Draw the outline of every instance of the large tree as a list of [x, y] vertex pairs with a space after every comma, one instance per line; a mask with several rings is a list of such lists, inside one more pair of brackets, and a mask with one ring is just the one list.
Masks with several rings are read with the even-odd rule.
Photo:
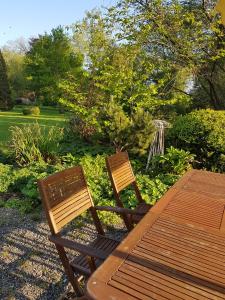
[[31, 39], [30, 44], [30, 50], [27, 52], [25, 60], [25, 72], [28, 80], [30, 89], [36, 92], [37, 96], [41, 96], [46, 100], [44, 101], [55, 102], [60, 96], [60, 89], [58, 89], [58, 82], [69, 73], [75, 76], [80, 72], [82, 65], [82, 55], [76, 55], [73, 50], [70, 40], [68, 36], [62, 27], [57, 28], [52, 30], [50, 34], [45, 33], [44, 35], [40, 35], [37, 39]]
[[129, 114], [138, 107], [143, 107], [152, 112], [156, 106], [163, 103], [163, 99], [160, 99], [156, 96], [164, 84], [162, 80], [155, 83], [154, 77], [158, 79], [160, 75], [155, 73], [155, 68], [160, 73], [160, 67], [148, 54], [139, 44], [120, 43], [113, 34], [114, 23], [108, 23], [106, 19], [97, 11], [93, 11], [88, 13], [82, 22], [76, 24], [72, 27], [73, 31], [73, 43], [76, 51], [84, 53], [85, 61], [84, 76], [82, 80], [78, 80], [72, 77], [62, 81], [60, 85], [64, 93], [60, 101], [64, 104], [74, 108], [78, 112], [89, 117], [91, 110], [95, 112], [105, 107], [109, 103], [112, 98], [118, 104]]
[[11, 97], [10, 89], [7, 75], [7, 71], [5, 61], [2, 54], [1, 49], [0, 52], [0, 109], [3, 110], [10, 110], [13, 106], [12, 100]]
[[[154, 70], [159, 80], [165, 80], [166, 84], [161, 91], [161, 95], [168, 96], [168, 94], [176, 92], [186, 95], [188, 92], [188, 87], [184, 84], [180, 85], [180, 72], [185, 70], [187, 75], [186, 80], [191, 78], [204, 93], [210, 106], [216, 109], [220, 109], [225, 107], [225, 103], [223, 93], [219, 93], [217, 87], [218, 75], [225, 72], [224, 64], [225, 50], [224, 52], [225, 40], [225, 31], [220, 20], [212, 8], [215, 5], [216, 1], [195, 0], [191, 1], [171, 0], [119, 0], [117, 6], [109, 10], [112, 19], [122, 26], [118, 27], [118, 32], [122, 39], [131, 44], [138, 44], [142, 46], [148, 54], [150, 59], [154, 58], [154, 61], [158, 63], [160, 68]], [[160, 70], [166, 70], [162, 73]]]

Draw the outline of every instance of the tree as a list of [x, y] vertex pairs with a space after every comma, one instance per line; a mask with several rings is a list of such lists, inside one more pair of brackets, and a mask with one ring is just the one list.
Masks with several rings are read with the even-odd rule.
[[10, 110], [13, 106], [10, 90], [7, 74], [6, 65], [2, 53], [0, 49], [0, 109], [3, 110]]
[[[129, 114], [137, 107], [142, 107], [151, 112], [154, 112], [156, 106], [164, 104], [164, 99], [157, 97], [157, 93], [162, 89], [164, 82], [160, 78], [160, 68], [155, 63], [154, 58], [150, 58], [148, 54], [141, 45], [137, 44], [120, 43], [112, 34], [113, 24], [108, 24], [106, 19], [99, 12], [93, 11], [88, 13], [82, 22], [76, 24], [72, 27], [73, 31], [73, 44], [77, 52], [83, 52], [85, 59], [85, 69], [82, 80], [71, 76], [59, 83], [63, 93], [60, 102], [74, 109], [74, 111], [82, 113], [82, 118], [84, 118], [84, 112], [89, 118], [91, 109], [96, 115], [96, 110], [102, 110], [109, 102], [111, 97]], [[157, 68], [158, 73], [154, 72]]]
[[81, 71], [83, 58], [82, 55], [76, 55], [74, 52], [69, 38], [62, 27], [58, 27], [52, 30], [50, 34], [39, 35], [38, 39], [30, 39], [30, 50], [27, 52], [25, 60], [25, 71], [29, 84], [29, 89], [35, 91], [38, 97], [40, 96], [50, 103], [56, 103], [56, 101], [60, 96], [60, 90], [57, 83], [69, 73], [75, 75]]
[[7, 68], [8, 78], [9, 84], [11, 88], [13, 98], [19, 97], [23, 97], [27, 88], [27, 82], [24, 71], [24, 63], [25, 55], [21, 53], [14, 50], [10, 50], [10, 48], [8, 48], [4, 47], [4, 49], [2, 53], [4, 57]]
[[164, 84], [159, 92], [163, 98], [171, 97], [174, 93], [180, 93], [187, 94], [186, 88], [182, 89], [177, 89], [177, 81], [179, 81], [179, 75], [181, 70], [186, 69], [189, 75], [186, 79], [192, 78], [198, 82], [198, 86], [203, 90], [208, 99], [210, 105], [217, 110], [225, 107], [225, 102], [222, 95], [218, 93], [216, 86], [218, 70], [223, 73], [225, 72], [224, 64], [225, 50], [224, 52], [225, 38], [225, 30], [217, 16], [213, 12], [212, 8], [217, 1], [207, 1], [201, 0], [187, 1], [171, 0], [173, 1], [159, 0], [120, 0], [117, 5], [109, 10], [109, 14], [113, 21], [121, 25], [118, 29], [118, 35], [128, 43], [133, 44], [139, 44], [148, 54], [150, 60], [154, 59], [155, 65], [159, 65], [158, 71], [155, 67], [155, 82], [163, 80]]
[[20, 54], [24, 54], [29, 51], [29, 44], [28, 40], [22, 37], [19, 38], [15, 40], [11, 40], [6, 43], [2, 48], [3, 52], [7, 51]]
[[147, 151], [152, 141], [155, 130], [151, 115], [147, 112], [140, 108], [137, 109], [131, 113], [130, 117], [127, 116], [121, 106], [117, 104], [112, 100], [107, 106], [105, 110], [101, 114], [100, 125], [101, 123], [101, 129], [104, 134], [104, 138], [107, 138], [117, 151], [128, 150], [133, 154], [144, 155]]

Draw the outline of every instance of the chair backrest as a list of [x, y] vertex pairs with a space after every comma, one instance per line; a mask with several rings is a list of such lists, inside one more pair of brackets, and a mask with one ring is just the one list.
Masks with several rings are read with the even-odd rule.
[[109, 175], [112, 185], [117, 205], [123, 207], [123, 204], [121, 199], [120, 198], [119, 194], [122, 190], [131, 185], [133, 186], [136, 196], [139, 202], [143, 202], [140, 192], [137, 185], [136, 181], [129, 158], [128, 153], [126, 152], [119, 152], [106, 158], [106, 164]]
[[51, 230], [54, 235], [59, 232], [63, 226], [67, 224], [76, 217], [94, 205], [89, 191], [82, 167], [78, 166], [61, 171], [46, 178], [38, 181], [38, 185], [41, 195], [43, 204], [45, 208], [48, 221]]
[[129, 160], [128, 153], [126, 152], [119, 152], [106, 158], [106, 163], [109, 175], [112, 182], [112, 184], [116, 191], [118, 193], [128, 186], [135, 182], [135, 177]]

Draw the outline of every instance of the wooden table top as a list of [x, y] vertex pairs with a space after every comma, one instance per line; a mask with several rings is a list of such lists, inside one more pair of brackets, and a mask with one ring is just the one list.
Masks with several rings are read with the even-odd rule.
[[225, 180], [225, 175], [202, 171], [192, 170], [180, 179], [161, 199], [129, 234], [90, 278], [87, 284], [87, 294], [89, 299], [107, 300], [160, 299], [225, 299]]

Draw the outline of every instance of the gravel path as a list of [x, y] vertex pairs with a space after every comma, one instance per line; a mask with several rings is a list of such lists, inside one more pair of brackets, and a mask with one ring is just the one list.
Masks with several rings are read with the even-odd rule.
[[[34, 221], [28, 216], [22, 216], [14, 209], [0, 208], [0, 298], [2, 300], [15, 300], [13, 299], [23, 300], [28, 299], [32, 300], [69, 299], [62, 296], [69, 288], [68, 282], [64, 273], [56, 251], [54, 245], [48, 241], [49, 229], [44, 217], [42, 215], [40, 221]], [[94, 236], [95, 230], [92, 225], [87, 223], [81, 229], [80, 222], [72, 224], [68, 230], [71, 237], [75, 237], [84, 243], [88, 243]], [[115, 234], [114, 229], [110, 234], [120, 238], [126, 232], [120, 225]]]

